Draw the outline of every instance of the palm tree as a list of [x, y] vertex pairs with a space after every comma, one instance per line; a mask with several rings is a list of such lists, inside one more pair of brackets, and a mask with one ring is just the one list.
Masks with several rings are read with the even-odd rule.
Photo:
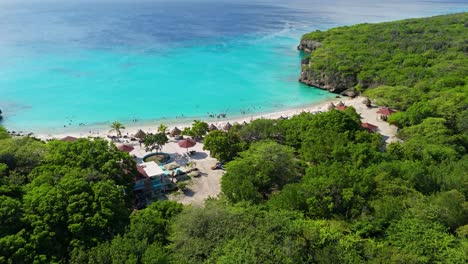
[[125, 127], [125, 126], [121, 123], [117, 121], [114, 121], [111, 125], [111, 130], [108, 132], [112, 132], [115, 131], [117, 133], [118, 137], [121, 137], [121, 130], [126, 128]]
[[158, 128], [158, 132], [163, 133], [165, 134], [168, 128], [166, 125], [162, 124], [160, 124], [160, 126]]

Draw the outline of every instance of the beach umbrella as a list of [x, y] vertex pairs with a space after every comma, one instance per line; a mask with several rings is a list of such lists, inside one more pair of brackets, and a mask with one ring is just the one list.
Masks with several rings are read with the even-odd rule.
[[70, 136], [66, 136], [68, 137], [65, 137], [59, 140], [63, 141], [68, 142], [73, 142], [77, 140], [78, 138]]
[[134, 147], [129, 145], [121, 145], [117, 147], [120, 151], [126, 152], [129, 153], [134, 150]]
[[190, 148], [196, 145], [196, 142], [194, 140], [190, 139], [183, 139], [178, 142], [178, 145], [182, 148], [186, 148], [188, 153], [188, 148]]
[[335, 108], [335, 106], [332, 101], [328, 106], [328, 110], [336, 109]]
[[207, 129], [210, 131], [218, 130], [218, 129], [214, 124], [210, 124], [209, 128]]
[[231, 129], [232, 127], [232, 126], [229, 122], [222, 128], [227, 131]]
[[181, 134], [181, 130], [176, 127], [174, 127], [174, 128], [170, 133], [171, 136], [177, 136]]
[[135, 137], [140, 139], [143, 140], [146, 136], [147, 134], [143, 131], [140, 129], [140, 131], [139, 129], [135, 135]]

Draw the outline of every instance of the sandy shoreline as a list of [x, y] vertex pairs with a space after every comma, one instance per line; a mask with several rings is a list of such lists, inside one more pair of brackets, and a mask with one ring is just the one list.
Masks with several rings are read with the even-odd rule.
[[[378, 132], [384, 136], [387, 143], [398, 141], [396, 137], [397, 127], [391, 125], [379, 119], [376, 107], [372, 108], [366, 107], [363, 103], [364, 97], [359, 96], [355, 98], [345, 97], [334, 98], [323, 101], [319, 103], [314, 103], [307, 106], [299, 107], [264, 113], [259, 113], [237, 117], [218, 118], [201, 118], [201, 120], [221, 128], [228, 122], [232, 124], [237, 123], [249, 122], [253, 120], [264, 118], [265, 119], [277, 119], [281, 117], [291, 117], [299, 114], [303, 112], [315, 113], [328, 111], [329, 103], [337, 104], [342, 101], [346, 106], [353, 106], [362, 118], [362, 122], [370, 123], [379, 127]], [[69, 136], [80, 138], [96, 137], [107, 138], [108, 135], [115, 135], [115, 132], [110, 134], [109, 129], [103, 125], [99, 128], [93, 127], [78, 127], [70, 131], [65, 132], [61, 131], [54, 133], [38, 133], [33, 135], [41, 140], [60, 139]], [[122, 134], [130, 136], [133, 135], [140, 129], [147, 133], [157, 133], [157, 127], [161, 124], [167, 125], [169, 131], [176, 127], [180, 129], [192, 126], [193, 120], [189, 118], [182, 120], [169, 120], [156, 122], [140, 123], [132, 123], [128, 124], [124, 123], [126, 129], [122, 130]]]
[[[210, 124], [212, 123], [218, 127], [222, 127], [227, 123], [238, 123], [249, 122], [253, 120], [262, 118], [269, 119], [276, 119], [282, 117], [290, 117], [301, 113], [302, 112], [322, 112], [327, 111], [329, 105], [332, 101], [335, 105], [341, 101], [348, 105], [352, 100], [357, 100], [346, 97], [339, 98], [335, 98], [312, 104], [300, 107], [286, 109], [277, 111], [262, 113], [255, 113], [238, 117], [216, 118], [198, 118]], [[102, 125], [97, 127], [91, 126], [77, 127], [65, 132], [61, 131], [49, 133], [35, 133], [34, 136], [43, 140], [52, 139], [59, 139], [67, 136], [71, 136], [79, 138], [94, 137], [107, 137], [107, 135], [115, 135], [115, 133], [109, 133], [110, 128], [106, 128]], [[140, 129], [148, 133], [153, 133], [157, 132], [157, 127], [161, 124], [166, 124], [171, 131], [174, 127], [182, 128], [189, 127], [194, 123], [192, 119], [188, 118], [184, 120], [163, 120], [150, 122], [124, 123], [122, 124], [127, 128], [121, 131], [123, 135], [131, 135], [136, 133]]]

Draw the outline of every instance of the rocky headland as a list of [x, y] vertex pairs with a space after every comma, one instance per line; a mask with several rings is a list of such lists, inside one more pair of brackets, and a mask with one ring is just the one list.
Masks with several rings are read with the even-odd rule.
[[[312, 70], [311, 65], [313, 63], [309, 56], [307, 56], [301, 60], [301, 75], [300, 73], [299, 81], [307, 85], [330, 91], [334, 93], [341, 94], [353, 97], [359, 95], [351, 89], [357, 84], [357, 79], [353, 76], [344, 76], [338, 72], [331, 74], [323, 72], [317, 71]], [[297, 48], [302, 51], [309, 54], [313, 53], [317, 49], [323, 46], [321, 42], [309, 39], [302, 39], [300, 43]]]

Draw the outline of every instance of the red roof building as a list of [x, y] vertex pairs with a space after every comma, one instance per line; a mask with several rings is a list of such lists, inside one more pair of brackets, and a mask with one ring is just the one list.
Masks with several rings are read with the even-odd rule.
[[346, 105], [338, 105], [334, 108], [337, 110], [342, 111], [348, 108], [347, 107]]
[[394, 113], [395, 113], [395, 111], [387, 107], [383, 107], [385, 108], [381, 108], [376, 112], [379, 114], [384, 116], [388, 116]]
[[362, 123], [361, 126], [362, 127], [366, 129], [371, 132], [376, 132], [378, 130], [378, 126], [376, 126], [366, 122], [367, 123]]
[[387, 121], [388, 116], [389, 116], [394, 113], [397, 112], [387, 107], [382, 107], [384, 108], [380, 108], [377, 112], [377, 115], [378, 113], [381, 120]]
[[141, 176], [143, 176], [143, 178], [147, 178], [149, 177], [144, 169], [144, 168], [139, 165], [137, 165], [137, 169]]
[[344, 103], [340, 101], [335, 107], [336, 110], [342, 111], [346, 109], [347, 107]]

